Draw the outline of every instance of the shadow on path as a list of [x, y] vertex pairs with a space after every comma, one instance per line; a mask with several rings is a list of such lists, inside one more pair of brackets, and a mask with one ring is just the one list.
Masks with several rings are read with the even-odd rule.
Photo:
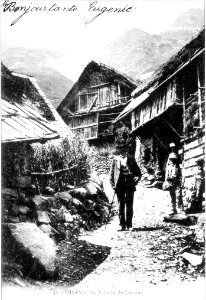
[[136, 227], [132, 229], [133, 232], [138, 231], [152, 231], [165, 229], [165, 226], [159, 226], [155, 227]]
[[89, 243], [89, 242], [77, 239], [72, 242], [70, 241], [63, 241], [59, 246], [58, 256], [59, 258], [59, 278], [58, 283], [62, 282], [63, 283], [67, 283], [67, 285], [72, 286], [77, 284], [85, 278], [89, 274], [93, 271], [107, 258], [110, 253], [111, 248], [106, 246], [102, 246]]

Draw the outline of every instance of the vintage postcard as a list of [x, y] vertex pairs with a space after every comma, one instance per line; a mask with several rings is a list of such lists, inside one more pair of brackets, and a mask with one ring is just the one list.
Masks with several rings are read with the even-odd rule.
[[71, 297], [136, 297], [140, 299], [204, 299], [205, 295], [205, 54], [205, 32], [204, 1], [119, 0], [1, 0], [1, 183], [2, 199], [1, 203], [2, 221], [2, 299], [45, 297], [67, 299]]

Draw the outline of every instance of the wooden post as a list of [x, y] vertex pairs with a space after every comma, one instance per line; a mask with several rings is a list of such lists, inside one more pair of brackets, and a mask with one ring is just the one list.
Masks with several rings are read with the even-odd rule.
[[96, 103], [98, 98], [98, 94], [93, 101], [88, 111], [88, 114], [90, 112]]
[[186, 111], [185, 106], [185, 86], [184, 79], [185, 81], [185, 77], [183, 74], [183, 85], [182, 83], [183, 89], [183, 100], [182, 98], [183, 105], [183, 138], [185, 141], [185, 126], [186, 128], [185, 123], [186, 123], [185, 120], [185, 115]]
[[201, 100], [201, 92], [200, 81], [200, 77], [198, 65], [197, 63], [197, 72], [198, 88], [198, 99], [199, 111], [199, 115], [200, 123], [199, 125], [202, 129], [202, 115]]
[[115, 91], [114, 89], [115, 99], [115, 104], [119, 103], [118, 102], [118, 88], [117, 86]]
[[79, 92], [79, 97], [78, 106], [78, 110], [80, 110], [80, 90]]
[[118, 104], [120, 102], [121, 96], [121, 91], [119, 83], [118, 84]]
[[175, 75], [173, 87], [172, 94], [173, 99], [177, 100], [176, 99], [177, 95], [177, 78]]
[[116, 104], [115, 103], [115, 94], [113, 86], [112, 88], [112, 105]]
[[98, 139], [98, 135], [99, 125], [99, 113], [97, 113], [97, 131], [96, 136]]
[[100, 104], [100, 88], [98, 88], [98, 94], [97, 105], [97, 109]]
[[[182, 176], [182, 185], [184, 185], [184, 181], [185, 181], [184, 177], [185, 171], [185, 162], [184, 164], [185, 158], [185, 141], [186, 135], [185, 137], [186, 132], [185, 131], [186, 127], [185, 123], [186, 125], [185, 117], [186, 113], [185, 100], [185, 75], [183, 75], [183, 85], [182, 83], [183, 89], [183, 100], [182, 98], [183, 106], [183, 135], [182, 152], [182, 163], [181, 161], [182, 167], [181, 174]], [[182, 199], [183, 201], [183, 198]]]
[[132, 112], [131, 121], [131, 125], [133, 131], [135, 128], [135, 111]]

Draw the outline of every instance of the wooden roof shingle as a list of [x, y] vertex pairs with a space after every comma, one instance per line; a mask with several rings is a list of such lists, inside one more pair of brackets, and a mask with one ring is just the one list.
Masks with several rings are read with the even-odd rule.
[[14, 142], [31, 141], [47, 140], [49, 139], [58, 138], [59, 136], [58, 132], [54, 128], [51, 123], [46, 120], [36, 111], [27, 105], [25, 104], [20, 104], [13, 102], [9, 102], [5, 100], [1, 99], [1, 133], [2, 143]]

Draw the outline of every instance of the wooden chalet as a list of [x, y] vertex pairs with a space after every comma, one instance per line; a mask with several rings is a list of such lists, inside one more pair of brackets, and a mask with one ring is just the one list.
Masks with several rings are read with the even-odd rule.
[[126, 122], [130, 121], [132, 130], [132, 134], [136, 142], [136, 156], [137, 160], [152, 168], [154, 171], [165, 170], [165, 166], [168, 156], [170, 143], [174, 142], [178, 150], [183, 150], [183, 155], [185, 183], [189, 185], [196, 171], [197, 165], [197, 159], [204, 158], [205, 148], [204, 144], [205, 122], [205, 72], [205, 32], [203, 28], [193, 39], [189, 42], [175, 55], [155, 72], [151, 79], [137, 88], [132, 94], [132, 100], [129, 104], [116, 119], [115, 122], [121, 121]]
[[12, 187], [27, 187], [31, 183], [30, 157], [31, 150], [30, 145], [36, 142], [44, 143], [49, 140], [60, 138], [65, 131], [69, 131], [67, 126], [55, 110], [49, 101], [41, 91], [34, 78], [29, 76], [24, 75], [11, 72], [7, 67], [2, 64], [1, 69], [1, 134], [2, 156], [2, 180], [3, 186]]
[[53, 105], [52, 105], [50, 101], [45, 95], [40, 88], [35, 78], [31, 76], [10, 71], [4, 64], [1, 64], [1, 95], [4, 100], [12, 102], [25, 104], [32, 108], [42, 116], [45, 120], [49, 121], [51, 126], [53, 126], [56, 131], [62, 136], [70, 132], [68, 127], [57, 112]]
[[113, 137], [113, 121], [125, 107], [131, 96], [131, 92], [136, 88], [136, 84], [133, 80], [111, 68], [105, 65], [91, 61], [85, 68], [77, 81], [58, 107], [57, 110], [67, 124], [71, 128], [72, 132], [78, 133], [82, 136], [89, 140], [100, 140], [105, 138]]

